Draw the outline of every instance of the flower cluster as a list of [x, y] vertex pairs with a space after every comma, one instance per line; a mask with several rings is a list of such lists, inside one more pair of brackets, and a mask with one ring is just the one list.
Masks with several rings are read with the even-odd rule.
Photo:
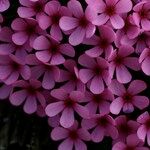
[[150, 0], [86, 0], [82, 2], [75, 0], [70, 0], [64, 5], [58, 0], [19, 0], [17, 11], [18, 16], [12, 20], [11, 25], [7, 25], [4, 11], [9, 11], [10, 3], [8, 0], [0, 0], [0, 86], [0, 99], [9, 99], [10, 103], [15, 106], [23, 106], [23, 110], [28, 114], [36, 113], [39, 116], [48, 118], [48, 124], [52, 127], [51, 138], [55, 141], [63, 140], [57, 149], [62, 150], [87, 150], [86, 141], [100, 142], [106, 137], [112, 138], [112, 150], [149, 150], [150, 144], [150, 129], [149, 100], [150, 95], [146, 92], [149, 86], [147, 78], [149, 79], [150, 73]]

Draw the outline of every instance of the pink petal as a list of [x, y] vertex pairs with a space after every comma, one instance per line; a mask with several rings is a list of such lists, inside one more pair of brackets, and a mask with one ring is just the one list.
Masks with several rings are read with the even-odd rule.
[[[128, 91], [129, 92], [134, 95], [135, 95], [143, 91], [147, 88], [147, 86], [145, 82], [141, 80], [135, 80], [131, 82], [129, 86]], [[135, 89], [135, 87], [136, 87], [136, 88]]]
[[87, 146], [86, 145], [83, 141], [78, 139], [75, 143], [75, 149], [78, 150], [87, 150]]
[[10, 66], [0, 66], [0, 78], [1, 80], [5, 79], [10, 75], [12, 70]]
[[85, 101], [82, 99], [86, 98], [83, 96], [85, 96], [82, 92], [78, 91], [73, 91], [71, 92], [69, 97], [73, 100], [77, 102], [80, 102], [78, 103]]
[[119, 97], [114, 100], [113, 101], [110, 105], [110, 112], [113, 114], [118, 115], [120, 112], [122, 108], [124, 103], [122, 99], [122, 98]]
[[21, 76], [26, 80], [28, 80], [31, 76], [31, 71], [29, 66], [26, 65], [22, 67], [20, 71]]
[[35, 15], [37, 13], [31, 8], [23, 7], [19, 7], [17, 11], [18, 15], [22, 18], [29, 18]]
[[133, 102], [132, 103], [138, 108], [142, 110], [143, 109], [147, 107], [148, 107], [149, 103], [149, 99], [145, 96], [134, 96], [133, 98]]
[[52, 55], [52, 57], [50, 63], [52, 65], [59, 65], [64, 63], [65, 62], [65, 58], [59, 53]]
[[74, 112], [72, 108], [65, 108], [63, 112], [62, 113], [60, 120], [60, 124], [64, 127], [67, 128], [71, 127], [74, 123]]
[[92, 22], [94, 25], [98, 25], [99, 26], [104, 24], [108, 21], [109, 17], [105, 14], [100, 14], [100, 15], [96, 17], [96, 19]]
[[126, 113], [132, 113], [134, 110], [134, 108], [132, 104], [130, 103], [125, 103], [123, 107], [123, 112]]
[[112, 150], [123, 150], [127, 147], [126, 146], [124, 143], [120, 142], [116, 143], [113, 147]]
[[120, 65], [120, 66], [116, 68], [116, 72], [117, 80], [121, 83], [126, 83], [130, 82], [132, 77], [130, 73], [124, 65]]
[[77, 104], [76, 105], [74, 108], [77, 113], [83, 118], [88, 119], [89, 117], [89, 113], [88, 109], [84, 106]]
[[91, 57], [97, 57], [102, 54], [103, 50], [101, 49], [97, 46], [93, 48], [92, 48], [89, 50], [85, 51], [86, 54]]
[[17, 31], [21, 31], [25, 30], [25, 29], [27, 25], [27, 24], [24, 19], [20, 18], [16, 18], [12, 23], [11, 25], [12, 29], [16, 30]]
[[140, 139], [144, 142], [145, 142], [146, 134], [147, 134], [147, 130], [145, 126], [143, 125], [142, 125], [138, 128], [137, 133], [137, 135], [139, 139]]
[[150, 31], [150, 20], [146, 19], [142, 19], [141, 22], [142, 28], [146, 31]]
[[132, 3], [131, 0], [122, 0], [118, 1], [118, 3], [116, 5], [116, 12], [119, 13], [126, 13], [130, 11], [131, 11], [132, 7]]
[[150, 66], [149, 68], [150, 62], [150, 58], [148, 56], [142, 63], [141, 67], [143, 72], [147, 75], [150, 75]]
[[62, 33], [60, 28], [59, 25], [52, 25], [51, 28], [50, 33], [53, 38], [59, 41], [62, 40], [63, 36], [62, 38]]
[[92, 71], [93, 70], [87, 69], [81, 69], [79, 72], [79, 76], [80, 80], [84, 83], [87, 83], [94, 75]]
[[33, 44], [33, 48], [37, 50], [45, 50], [50, 48], [50, 43], [48, 39], [44, 36], [38, 36], [40, 37], [36, 38]]
[[78, 19], [71, 17], [65, 16], [61, 18], [59, 22], [60, 28], [65, 31], [66, 31], [76, 28], [78, 25]]
[[138, 62], [138, 58], [134, 57], [128, 57], [124, 59], [124, 63], [127, 67], [132, 69], [133, 70], [137, 71], [140, 70], [140, 64]]
[[96, 142], [97, 143], [102, 141], [104, 137], [104, 129], [99, 127], [98, 125], [91, 134], [91, 137], [92, 141]]
[[85, 29], [81, 27], [79, 27], [76, 29], [75, 30], [69, 37], [69, 43], [74, 46], [78, 45], [82, 43], [85, 36]]
[[12, 94], [9, 99], [11, 103], [12, 104], [16, 106], [17, 106], [21, 105], [26, 98], [27, 96], [27, 92], [24, 90], [20, 90], [22, 91], [18, 91]]
[[72, 57], [76, 56], [75, 55], [75, 51], [73, 47], [69, 44], [61, 44], [60, 47], [60, 52], [64, 54], [65, 55]]
[[126, 90], [123, 84], [120, 83], [116, 80], [112, 80], [111, 84], [109, 86], [109, 90], [114, 94], [118, 96], [122, 96], [126, 91]]
[[112, 25], [115, 29], [119, 29], [123, 28], [124, 24], [124, 20], [118, 15], [115, 15], [111, 16], [110, 20]]
[[4, 99], [8, 98], [12, 90], [12, 86], [9, 86], [4, 84], [4, 86], [3, 84], [0, 88], [0, 99]]
[[1, 0], [0, 3], [0, 12], [6, 11], [10, 6], [10, 4], [9, 0]]
[[51, 56], [50, 52], [49, 52], [45, 50], [45, 51], [36, 52], [36, 54], [35, 54], [38, 60], [39, 60], [45, 63], [49, 61], [51, 57]]
[[72, 150], [73, 148], [73, 141], [69, 138], [68, 138], [65, 140], [59, 145], [58, 150]]
[[95, 93], [93, 94], [98, 94], [103, 92], [104, 90], [104, 85], [103, 81], [101, 77], [96, 76], [92, 79], [90, 87], [91, 92]]
[[62, 101], [58, 102], [52, 103], [47, 106], [45, 110], [46, 114], [50, 117], [56, 116], [58, 114], [63, 110], [65, 106], [64, 106]]
[[57, 127], [53, 129], [51, 133], [51, 136], [53, 140], [58, 141], [56, 140], [61, 140], [67, 138], [68, 134], [68, 130], [64, 128], [60, 127]]
[[95, 25], [91, 24], [87, 24], [89, 25], [86, 27], [86, 38], [89, 38], [93, 36], [96, 30], [96, 29]]
[[67, 5], [69, 9], [75, 17], [79, 18], [83, 16], [84, 13], [81, 5], [79, 1], [74, 0], [70, 0], [68, 3], [68, 5]]
[[18, 45], [22, 45], [26, 43], [25, 42], [28, 40], [28, 35], [24, 32], [19, 32], [15, 33], [12, 35], [12, 39], [14, 43]]
[[150, 128], [147, 133], [147, 142], [150, 147]]
[[23, 109], [26, 113], [30, 114], [34, 113], [37, 109], [37, 105], [36, 98], [33, 96], [29, 96], [26, 100], [26, 101], [24, 105]]
[[55, 98], [61, 100], [66, 100], [68, 97], [68, 93], [63, 89], [55, 89], [51, 91], [51, 95]]

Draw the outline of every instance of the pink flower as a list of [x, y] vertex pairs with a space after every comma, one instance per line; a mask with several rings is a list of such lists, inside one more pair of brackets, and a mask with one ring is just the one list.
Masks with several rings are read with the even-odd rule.
[[104, 24], [108, 21], [110, 20], [110, 21], [112, 25], [115, 29], [119, 29], [123, 28], [124, 24], [124, 21], [121, 16], [124, 13], [128, 13], [132, 8], [132, 4], [131, 0], [105, 0], [105, 2], [102, 0], [94, 0], [96, 1], [90, 0], [86, 0], [89, 5], [89, 6], [93, 8], [93, 12], [95, 12], [97, 13], [97, 17], [96, 18], [93, 22], [93, 24], [97, 25], [99, 26]]
[[17, 81], [14, 85], [13, 83], [14, 88], [19, 88], [19, 90], [18, 91], [14, 91], [11, 95], [9, 99], [11, 103], [12, 104], [16, 106], [18, 106], [22, 104], [23, 102], [24, 104], [23, 108], [26, 113], [31, 114], [37, 111], [37, 109], [38, 103], [43, 106], [45, 106], [45, 102], [46, 102], [44, 97], [42, 93], [41, 92], [41, 85], [40, 81], [35, 80], [23, 81], [25, 80], [21, 80]]
[[141, 142], [140, 138], [139, 140], [136, 134], [132, 134], [128, 136], [126, 140], [126, 143], [120, 142], [116, 143], [113, 147], [112, 150], [148, 150], [149, 148], [142, 146], [145, 144], [141, 143]]
[[134, 22], [135, 22], [137, 26], [140, 26], [141, 24], [142, 29], [144, 29], [146, 31], [150, 31], [150, 8], [149, 10], [150, 6], [150, 2], [148, 1], [144, 1], [140, 2], [134, 6], [133, 10], [134, 10], [133, 16]]
[[124, 17], [125, 24], [123, 28], [119, 30], [117, 30], [116, 35], [116, 39], [115, 43], [117, 47], [121, 45], [121, 41], [127, 38], [129, 39], [127, 40], [132, 39], [136, 38], [139, 34], [140, 32], [140, 28], [137, 26], [135, 24], [131, 15], [127, 16]]
[[109, 58], [109, 63], [110, 61], [109, 68], [109, 72], [112, 78], [113, 78], [113, 77], [116, 71], [116, 76], [117, 80], [121, 83], [127, 83], [131, 81], [132, 77], [132, 76], [128, 70], [127, 67], [135, 71], [136, 71], [140, 70], [140, 66], [138, 62], [138, 58], [130, 56], [130, 55], [134, 53], [134, 48], [130, 46], [124, 45], [123, 45], [119, 47], [118, 52], [117, 50], [113, 51], [110, 57]]
[[88, 129], [93, 129], [92, 134], [91, 132], [91, 137], [92, 141], [97, 143], [102, 141], [104, 137], [105, 136], [109, 136], [114, 139], [116, 139], [118, 136], [118, 132], [115, 126], [115, 120], [109, 115], [105, 115], [95, 114], [97, 115], [93, 115], [93, 117], [89, 119], [84, 119], [82, 120], [82, 124], [81, 124], [83, 128], [90, 130]]
[[12, 22], [11, 26], [14, 31], [15, 31], [17, 32], [13, 34], [12, 37], [13, 42], [18, 45], [22, 45], [26, 43], [27, 42], [29, 42], [31, 47], [32, 47], [33, 43], [33, 42], [38, 35], [43, 33], [42, 29], [38, 26], [37, 21], [34, 19], [27, 19], [17, 18]]
[[123, 109], [123, 112], [126, 113], [130, 113], [134, 111], [134, 106], [141, 110], [147, 107], [148, 107], [149, 103], [149, 99], [145, 96], [137, 95], [138, 94], [146, 89], [147, 87], [144, 81], [140, 80], [133, 80], [128, 87], [128, 89], [126, 90], [123, 84], [120, 83], [116, 80], [112, 80], [111, 84], [109, 85], [109, 89], [111, 90], [114, 95], [119, 96], [111, 103], [110, 108], [110, 112], [117, 115], [118, 114], [120, 113], [121, 109]]
[[135, 39], [130, 39], [125, 35], [121, 37], [120, 36], [117, 38], [115, 38], [119, 41], [117, 42], [123, 45], [131, 45], [131, 46], [135, 45], [135, 51], [137, 54], [141, 53], [144, 49], [149, 47], [150, 45], [150, 32], [144, 31], [145, 30], [140, 30], [140, 32], [137, 37], [133, 38]]
[[50, 117], [56, 116], [57, 114], [62, 113], [60, 119], [60, 123], [63, 127], [67, 128], [71, 127], [74, 123], [74, 111], [80, 116], [84, 118], [89, 118], [89, 112], [85, 107], [80, 104], [81, 103], [85, 102], [84, 98], [84, 94], [81, 92], [77, 91], [73, 91], [69, 93], [63, 89], [53, 89], [55, 90], [51, 91], [51, 95], [55, 98], [59, 100], [58, 102], [51, 103], [47, 106], [45, 110], [47, 115]]
[[22, 6], [18, 8], [18, 12], [17, 10], [19, 16], [22, 18], [30, 18], [36, 16], [36, 17], [38, 21], [39, 16], [44, 12], [44, 7], [47, 1], [47, 0], [34, 1], [28, 0], [19, 0], [19, 1]]
[[22, 60], [26, 60], [25, 59], [28, 54], [28, 51], [29, 53], [32, 49], [27, 43], [22, 45], [16, 45], [12, 40], [13, 31], [9, 28], [7, 27], [3, 27], [0, 32], [0, 42], [1, 40], [0, 49], [0, 55], [6, 55], [13, 54], [17, 57]]
[[88, 104], [86, 106], [89, 110], [91, 114], [96, 114], [98, 112], [101, 114], [109, 114], [110, 111], [109, 106], [110, 108], [110, 103], [114, 98], [114, 97], [110, 90], [106, 89], [100, 94], [94, 94], [90, 92], [86, 91], [85, 94], [85, 99], [87, 100]]
[[60, 24], [59, 24], [62, 30], [67, 31], [73, 30], [70, 36], [69, 37], [69, 43], [75, 46], [81, 44], [84, 38], [89, 38], [94, 35], [96, 29], [95, 25], [94, 25], [91, 23], [93, 19], [93, 13], [89, 7], [87, 7], [84, 14], [82, 7], [79, 1], [75, 0], [70, 0], [68, 3], [68, 7], [71, 12], [72, 12], [73, 16], [74, 17], [71, 17], [65, 16], [60, 19]]
[[140, 139], [141, 139], [144, 143], [147, 137], [147, 142], [150, 147], [150, 117], [148, 112], [147, 111], [142, 114], [137, 118], [137, 122], [139, 122], [141, 124], [137, 131], [137, 135], [139, 138]]
[[93, 45], [94, 47], [90, 49], [85, 52], [88, 56], [93, 57], [97, 57], [101, 55], [103, 53], [105, 53], [105, 58], [107, 59], [109, 57], [113, 50], [113, 48], [112, 44], [115, 40], [115, 32], [112, 30], [113, 29], [107, 26], [99, 26], [98, 28], [99, 32], [99, 36], [93, 35], [90, 39], [88, 38], [84, 39], [83, 43], [87, 45]]
[[75, 52], [73, 47], [69, 44], [65, 43], [67, 44], [59, 44], [61, 43], [57, 41], [49, 36], [45, 36], [41, 35], [42, 36], [37, 37], [34, 42], [33, 47], [37, 51], [35, 55], [36, 55], [37, 58], [41, 61], [45, 63], [48, 63], [52, 65], [59, 65], [64, 63], [65, 61], [65, 57], [64, 59], [63, 54], [68, 56], [73, 57], [75, 56]]
[[65, 68], [65, 70], [61, 69], [60, 70], [60, 78], [56, 81], [61, 82], [66, 82], [60, 87], [62, 88], [66, 90], [66, 91], [70, 91], [70, 92], [74, 90], [81, 91], [85, 92], [83, 91], [85, 91], [85, 87], [84, 82], [83, 84], [79, 78], [79, 73], [76, 62], [73, 60], [69, 59], [67, 60], [66, 60], [64, 64], [63, 64]]
[[10, 3], [9, 0], [0, 0], [0, 12], [4, 12], [5, 11], [10, 7]]
[[142, 70], [146, 75], [150, 75], [150, 71], [149, 67], [150, 63], [150, 48], [145, 48], [141, 54], [139, 58], [139, 63], [141, 63], [141, 66]]
[[55, 83], [60, 77], [60, 71], [58, 67], [56, 66], [45, 63], [42, 62], [38, 60], [34, 54], [29, 54], [31, 55], [28, 55], [26, 59], [26, 63], [31, 66], [31, 78], [34, 79], [38, 79], [40, 78], [42, 83], [42, 87], [45, 89], [50, 89], [54, 88], [55, 84]]
[[140, 124], [133, 120], [128, 119], [125, 115], [122, 115], [118, 116], [115, 120], [117, 129], [118, 129], [119, 134], [118, 138], [114, 140], [115, 143], [120, 141], [125, 142], [127, 136], [131, 134], [136, 134], [138, 128]]
[[9, 55], [0, 56], [0, 80], [2, 80], [5, 84], [9, 85], [13, 83], [19, 79], [19, 75], [20, 76], [25, 80], [28, 80], [30, 78], [31, 74], [31, 72], [29, 66], [26, 65], [25, 62], [24, 62], [15, 56], [11, 54], [11, 55], [7, 56]]
[[60, 5], [59, 1], [53, 0], [49, 2], [48, 2], [45, 7], [45, 13], [44, 13], [40, 16], [38, 21], [41, 28], [45, 30], [46, 29], [50, 27], [51, 27], [50, 29], [50, 33], [52, 37], [58, 40], [62, 40], [63, 36], [61, 30], [59, 26], [59, 21], [62, 16], [71, 16], [70, 13], [69, 9], [67, 7], [63, 6]]
[[83, 141], [90, 141], [90, 135], [88, 131], [83, 128], [78, 128], [78, 125], [76, 121], [75, 124], [71, 127], [67, 129], [61, 127], [57, 127], [52, 130], [51, 134], [51, 138], [56, 141], [63, 140], [65, 140], [59, 145], [58, 150], [74, 150], [72, 149], [79, 150], [87, 150], [87, 146], [86, 145]]
[[78, 61], [80, 65], [84, 66], [86, 68], [80, 69], [79, 73], [79, 77], [84, 84], [87, 83], [88, 85], [88, 87], [92, 93], [97, 94], [99, 94], [103, 92], [104, 90], [104, 82], [108, 85], [111, 81], [111, 80], [108, 69], [108, 62], [104, 59], [100, 57], [98, 57], [95, 59], [90, 57], [85, 54], [84, 54], [80, 56]]

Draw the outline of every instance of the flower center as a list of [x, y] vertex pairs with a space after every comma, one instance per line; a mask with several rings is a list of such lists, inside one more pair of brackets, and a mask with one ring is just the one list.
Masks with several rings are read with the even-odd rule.
[[50, 47], [50, 52], [54, 54], [58, 52], [59, 49], [59, 45], [55, 44], [52, 44]]
[[97, 94], [95, 94], [93, 100], [94, 102], [98, 104], [102, 102], [103, 101], [104, 101], [101, 95]]
[[131, 94], [127, 93], [126, 92], [123, 96], [123, 100], [127, 102], [128, 102], [132, 101], [132, 97], [133, 97]]
[[127, 150], [135, 150], [135, 147], [131, 146], [128, 146], [124, 149]]
[[52, 17], [52, 23], [57, 25], [58, 23], [59, 25], [59, 21], [61, 17], [60, 14], [54, 14]]
[[139, 13], [139, 16], [143, 19], [148, 17], [148, 12], [146, 10], [142, 9]]
[[113, 6], [107, 6], [105, 10], [105, 13], [109, 16], [111, 16], [115, 14], [116, 12], [115, 7]]
[[12, 69], [17, 71], [18, 70], [20, 69], [20, 65], [18, 63], [14, 62], [12, 62], [11, 65]]
[[36, 93], [36, 89], [32, 86], [31, 85], [26, 88], [28, 89], [26, 89], [30, 96], [31, 95], [35, 95]]
[[69, 99], [68, 99], [64, 101], [65, 108], [66, 107], [72, 108], [75, 104], [75, 102], [73, 100]]
[[35, 26], [31, 25], [28, 25], [26, 28], [26, 33], [29, 35], [33, 35], [31, 34], [35, 33]]
[[79, 26], [83, 27], [84, 29], [88, 24], [89, 22], [88, 21], [85, 17], [82, 17], [79, 21]]
[[103, 73], [103, 69], [98, 66], [96, 66], [93, 71], [95, 71], [93, 72], [97, 75], [101, 75]]
[[74, 140], [78, 139], [78, 135], [76, 130], [73, 130], [69, 132], [69, 137], [73, 140]]
[[119, 125], [118, 129], [120, 133], [126, 134], [127, 136], [128, 132], [129, 134], [131, 130], [129, 126], [125, 123], [126, 124], [123, 124]]
[[107, 48], [107, 47], [109, 44], [108, 40], [106, 39], [101, 39], [99, 45], [99, 47], [103, 49]]
[[123, 62], [123, 58], [122, 58], [119, 56], [118, 55], [115, 59], [115, 64], [117, 65], [121, 65]]
[[104, 116], [97, 119], [97, 124], [101, 126], [106, 127], [108, 125], [108, 121], [106, 117]]
[[150, 119], [147, 120], [145, 126], [146, 124], [147, 129], [150, 129]]

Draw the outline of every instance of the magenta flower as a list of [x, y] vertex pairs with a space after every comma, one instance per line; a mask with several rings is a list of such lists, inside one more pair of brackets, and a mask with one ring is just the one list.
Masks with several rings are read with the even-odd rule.
[[134, 22], [135, 22], [137, 26], [140, 26], [141, 24], [142, 29], [144, 29], [146, 31], [150, 31], [150, 8], [149, 10], [150, 6], [150, 2], [148, 1], [144, 1], [140, 2], [134, 6], [133, 10], [134, 10], [133, 16]]
[[39, 105], [45, 106], [45, 102], [46, 102], [44, 97], [42, 93], [41, 92], [41, 85], [40, 81], [35, 80], [23, 81], [25, 80], [21, 80], [17, 81], [14, 85], [13, 84], [14, 88], [20, 88], [20, 90], [19, 91], [15, 91], [11, 94], [9, 99], [11, 103], [12, 104], [16, 106], [20, 106], [23, 102], [24, 104], [23, 109], [26, 113], [31, 114], [37, 111], [37, 106], [39, 102], [41, 104]]
[[81, 43], [82, 43], [84, 38], [89, 38], [94, 35], [96, 29], [95, 25], [94, 25], [91, 23], [93, 19], [93, 14], [92, 10], [88, 7], [86, 9], [84, 14], [82, 7], [79, 1], [75, 0], [70, 0], [68, 3], [68, 7], [71, 12], [72, 12], [73, 16], [74, 17], [71, 17], [65, 16], [60, 19], [60, 24], [59, 24], [62, 30], [67, 31], [73, 30], [70, 36], [69, 37], [69, 42], [70, 44], [75, 46], [80, 44]]
[[91, 137], [92, 141], [96, 142], [97, 143], [102, 141], [104, 137], [105, 136], [109, 136], [114, 139], [116, 139], [118, 136], [118, 132], [115, 126], [115, 120], [109, 115], [103, 115], [98, 114], [94, 115], [89, 119], [83, 119], [82, 122], [82, 127], [85, 127], [83, 128], [90, 130], [88, 129], [93, 129], [92, 134], [91, 132]]
[[140, 138], [139, 140], [136, 134], [132, 134], [128, 136], [126, 140], [126, 143], [120, 142], [116, 143], [113, 147], [112, 150], [148, 150], [149, 148], [142, 146], [145, 144], [141, 143], [141, 142]]
[[75, 56], [75, 52], [73, 47], [69, 44], [65, 43], [67, 44], [60, 44], [60, 42], [59, 42], [47, 35], [48, 36], [44, 36], [42, 35], [38, 37], [37, 37], [34, 42], [33, 47], [37, 51], [35, 55], [36, 55], [37, 58], [41, 61], [45, 63], [48, 63], [52, 65], [59, 65], [64, 63], [65, 61], [65, 57], [64, 59], [63, 54], [68, 56], [73, 57]]
[[126, 36], [125, 35], [122, 37], [118, 37], [118, 44], [120, 39], [120, 44], [125, 45], [131, 45], [131, 46], [135, 45], [135, 52], [139, 54], [140, 53], [146, 48], [149, 48], [150, 44], [150, 33], [146, 31], [142, 30], [140, 30], [140, 32], [137, 37], [133, 38], [135, 39], [130, 39]]
[[79, 78], [79, 73], [76, 62], [73, 60], [70, 59], [66, 60], [64, 64], [63, 64], [66, 70], [60, 69], [60, 78], [56, 81], [61, 82], [66, 82], [60, 87], [62, 88], [66, 90], [66, 91], [70, 91], [70, 92], [74, 90], [81, 91], [83, 91], [84, 93], [85, 89], [85, 84], [82, 82], [81, 81]]
[[9, 28], [7, 27], [3, 27], [0, 32], [0, 42], [1, 40], [0, 49], [0, 55], [4, 55], [15, 54], [15, 56], [22, 60], [26, 60], [25, 59], [28, 54], [28, 51], [29, 53], [32, 49], [28, 44], [18, 45], [15, 44], [12, 40], [13, 31]]
[[0, 0], [0, 12], [4, 12], [5, 11], [10, 7], [10, 3], [9, 0]]
[[62, 5], [58, 2], [60, 1], [53, 0], [49, 2], [45, 5], [45, 13], [42, 14], [39, 18], [38, 23], [39, 21], [39, 26], [43, 29], [45, 30], [46, 29], [50, 27], [51, 27], [50, 29], [50, 33], [52, 37], [58, 40], [62, 40], [63, 36], [61, 30], [59, 26], [59, 21], [62, 16], [71, 16], [70, 12], [68, 8], [64, 6], [60, 6]]
[[111, 56], [109, 58], [109, 63], [110, 61], [109, 68], [109, 72], [112, 78], [113, 78], [113, 77], [116, 71], [116, 76], [117, 80], [121, 83], [127, 83], [131, 81], [132, 77], [132, 76], [128, 70], [127, 67], [135, 71], [136, 71], [140, 70], [140, 66], [138, 62], [138, 58], [130, 56], [130, 55], [134, 53], [134, 48], [130, 46], [124, 45], [120, 46], [117, 52], [116, 50], [112, 52]]
[[92, 58], [85, 54], [84, 54], [80, 56], [78, 61], [80, 65], [84, 66], [86, 68], [80, 69], [79, 73], [79, 77], [83, 83], [87, 83], [88, 85], [88, 87], [92, 93], [97, 94], [99, 94], [103, 92], [104, 90], [104, 82], [108, 85], [111, 81], [111, 80], [108, 69], [108, 62], [104, 59], [101, 57], [97, 57], [96, 59]]
[[87, 45], [93, 45], [94, 47], [90, 49], [85, 52], [88, 56], [93, 57], [97, 57], [101, 55], [103, 53], [105, 53], [105, 58], [107, 59], [109, 57], [113, 50], [113, 48], [112, 44], [115, 40], [115, 32], [112, 30], [113, 29], [107, 26], [100, 26], [98, 27], [99, 31], [99, 36], [97, 36], [95, 35], [90, 38], [84, 39], [83, 43]]
[[93, 24], [94, 24], [99, 26], [104, 24], [108, 21], [110, 20], [111, 24], [115, 29], [119, 29], [123, 28], [124, 24], [124, 21], [121, 16], [122, 14], [127, 13], [130, 11], [131, 11], [132, 7], [132, 1], [130, 0], [104, 0], [106, 1], [100, 0], [95, 0], [97, 1], [90, 0], [86, 0], [89, 5], [89, 6], [93, 8], [93, 11], [97, 13], [97, 17], [96, 18], [93, 22]]
[[117, 30], [116, 35], [116, 39], [115, 43], [118, 48], [122, 43], [122, 41], [126, 40], [127, 37], [129, 42], [130, 43], [129, 39], [133, 39], [137, 37], [138, 36], [140, 32], [140, 28], [136, 25], [135, 24], [131, 15], [129, 16], [125, 16], [124, 18], [125, 24], [123, 28], [119, 30]]
[[134, 111], [134, 106], [141, 110], [147, 107], [148, 107], [149, 103], [149, 99], [145, 96], [137, 95], [141, 92], [144, 91], [147, 87], [144, 81], [140, 80], [133, 80], [128, 87], [128, 89], [126, 90], [123, 84], [120, 83], [116, 80], [112, 80], [111, 84], [109, 85], [109, 89], [111, 90], [114, 95], [119, 96], [111, 103], [110, 108], [110, 112], [117, 115], [118, 114], [120, 113], [121, 109], [123, 109], [123, 112], [126, 113], [130, 113]]
[[18, 8], [18, 12], [17, 10], [19, 16], [22, 18], [30, 18], [36, 16], [37, 20], [44, 11], [45, 3], [46, 5], [47, 0], [34, 1], [28, 0], [19, 0], [19, 1], [22, 6]]
[[41, 106], [42, 105], [45, 106], [45, 99], [40, 90], [41, 84], [39, 81], [35, 80], [29, 80], [28, 82], [23, 80], [20, 80], [18, 81], [14, 84], [13, 85], [14, 89], [17, 88], [21, 89], [19, 91], [15, 91], [11, 94], [9, 99], [12, 105], [13, 104], [15, 106], [20, 106], [23, 102], [24, 104], [23, 108], [26, 113], [31, 114], [37, 111], [37, 107], [39, 102]]
[[118, 116], [115, 120], [117, 129], [118, 129], [119, 134], [118, 138], [114, 140], [115, 143], [120, 141], [125, 142], [127, 136], [131, 134], [136, 134], [138, 128], [140, 124], [133, 120], [129, 120], [125, 115], [122, 115]]
[[106, 89], [100, 94], [94, 94], [90, 92], [86, 91], [85, 93], [85, 97], [88, 103], [86, 106], [89, 110], [91, 114], [96, 114], [98, 112], [101, 114], [109, 114], [110, 110], [109, 108], [110, 106], [110, 102], [113, 101], [114, 97], [110, 90]]
[[11, 55], [7, 56], [9, 55], [0, 56], [0, 80], [2, 80], [5, 84], [9, 85], [13, 83], [19, 79], [19, 75], [20, 76], [25, 80], [28, 80], [30, 78], [31, 74], [31, 72], [29, 66], [26, 65], [25, 62], [24, 62], [20, 59], [16, 57], [17, 56], [11, 54]]
[[29, 41], [31, 48], [35, 39], [38, 35], [43, 33], [42, 29], [38, 26], [37, 21], [34, 19], [27, 19], [17, 18], [12, 22], [11, 26], [14, 31], [15, 31], [17, 32], [13, 34], [12, 37], [13, 42], [18, 45], [22, 45], [26, 43], [27, 41], [28, 43]]
[[73, 126], [67, 129], [61, 127], [57, 127], [52, 130], [51, 134], [51, 138], [56, 141], [63, 140], [65, 140], [59, 145], [58, 150], [74, 150], [72, 149], [79, 150], [87, 150], [87, 146], [86, 145], [83, 141], [90, 141], [90, 133], [86, 130], [83, 128], [78, 128], [78, 124], [76, 121]]
[[53, 89], [55, 90], [51, 91], [51, 95], [55, 98], [59, 100], [58, 102], [51, 103], [47, 106], [45, 110], [47, 115], [50, 117], [56, 116], [57, 114], [62, 113], [60, 119], [60, 123], [63, 127], [67, 128], [71, 127], [74, 123], [74, 111], [80, 116], [84, 118], [89, 118], [89, 113], [88, 109], [80, 104], [81, 103], [85, 102], [84, 98], [84, 94], [81, 92], [77, 91], [73, 91], [69, 94], [68, 92], [63, 89]]
[[31, 54], [27, 56], [26, 61], [27, 64], [32, 66], [31, 69], [31, 78], [34, 79], [38, 79], [40, 78], [42, 83], [42, 87], [45, 89], [50, 89], [54, 88], [55, 84], [55, 83], [60, 77], [60, 71], [58, 67], [56, 66], [51, 65], [46, 63], [42, 63], [42, 62], [38, 60], [34, 54]]
[[145, 48], [141, 54], [139, 58], [139, 63], [141, 63], [141, 66], [142, 70], [146, 75], [150, 75], [150, 71], [149, 67], [150, 63], [150, 48]]
[[137, 118], [137, 122], [139, 122], [141, 124], [137, 131], [137, 135], [139, 138], [140, 139], [141, 139], [144, 143], [147, 137], [147, 142], [150, 147], [150, 117], [148, 112], [147, 111], [142, 114]]

